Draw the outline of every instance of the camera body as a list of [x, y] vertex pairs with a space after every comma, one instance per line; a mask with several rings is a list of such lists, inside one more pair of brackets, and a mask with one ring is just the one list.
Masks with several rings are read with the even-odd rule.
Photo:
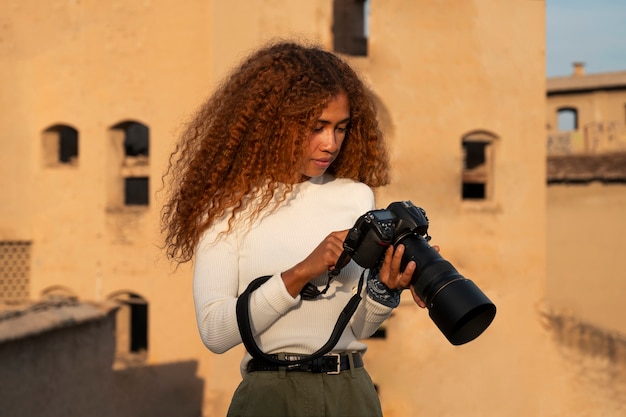
[[393, 202], [385, 210], [372, 210], [361, 216], [350, 230], [343, 244], [344, 252], [362, 268], [374, 268], [380, 265], [389, 246], [405, 245], [405, 249], [399, 269], [404, 270], [411, 260], [417, 265], [411, 281], [414, 291], [426, 304], [431, 318], [450, 342], [455, 345], [464, 344], [476, 338], [488, 327], [495, 317], [496, 307], [473, 282], [463, 276], [428, 243], [430, 239], [428, 232], [429, 223], [425, 210], [408, 201]]
[[[424, 210], [414, 205], [409, 201], [391, 203], [386, 210], [373, 210], [366, 213], [357, 220], [354, 226], [349, 232], [344, 242], [344, 250], [348, 251], [355, 262], [366, 269], [376, 267], [381, 260], [388, 246], [409, 234], [416, 236], [422, 236], [425, 240], [430, 240], [427, 234], [429, 223]], [[403, 261], [402, 270], [407, 265]]]

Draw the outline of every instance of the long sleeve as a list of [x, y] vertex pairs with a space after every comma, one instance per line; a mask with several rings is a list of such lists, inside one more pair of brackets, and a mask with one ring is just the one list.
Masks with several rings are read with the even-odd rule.
[[[221, 353], [241, 343], [236, 317], [237, 298], [255, 278], [267, 275], [272, 277], [251, 294], [250, 313], [253, 334], [260, 349], [267, 353], [284, 352], [310, 354], [326, 343], [341, 312], [356, 289], [362, 268], [351, 261], [332, 281], [327, 294], [310, 301], [292, 297], [287, 291], [280, 274], [306, 258], [329, 233], [351, 228], [359, 216], [374, 208], [373, 190], [363, 184], [349, 180], [323, 176], [297, 185], [285, 201], [281, 201], [278, 209], [263, 213], [251, 224], [244, 221], [236, 222], [228, 233], [220, 234], [227, 227], [226, 220], [217, 223], [204, 234], [198, 246], [195, 261], [193, 293], [198, 327], [203, 342], [212, 352]], [[392, 309], [371, 299], [364, 286], [363, 299], [336, 347], [336, 351], [365, 351], [366, 347], [359, 339], [371, 336], [389, 315]], [[321, 288], [327, 283], [327, 273], [310, 281]], [[249, 355], [241, 362], [243, 370]]]
[[380, 302], [373, 300], [368, 294], [366, 282], [361, 293], [362, 299], [350, 322], [351, 328], [355, 336], [360, 339], [368, 338], [374, 333], [389, 316], [394, 308], [383, 305]]
[[[236, 233], [221, 236], [216, 240], [216, 230], [220, 230], [219, 224], [204, 235], [198, 246], [194, 268], [194, 279], [193, 292], [199, 331], [202, 341], [212, 352], [222, 353], [242, 342], [241, 341], [236, 318], [236, 304], [238, 295], [246, 288], [240, 288], [239, 276], [238, 243]], [[253, 330], [255, 334], [264, 330], [291, 308], [299, 303], [300, 297], [295, 299], [287, 292], [279, 273], [251, 295], [250, 309], [253, 320]]]

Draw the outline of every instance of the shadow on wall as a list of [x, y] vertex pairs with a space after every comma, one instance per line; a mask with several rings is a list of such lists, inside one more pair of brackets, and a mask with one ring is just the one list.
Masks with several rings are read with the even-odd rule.
[[559, 348], [559, 352], [566, 365], [566, 372], [570, 378], [576, 382], [569, 390], [576, 402], [576, 406], [581, 415], [601, 415], [612, 416], [625, 415], [626, 404], [626, 337], [620, 333], [611, 332], [581, 321], [576, 318], [546, 310], [542, 312], [544, 326], [550, 331]]
[[15, 417], [86, 417], [163, 417], [180, 416], [197, 417], [201, 415], [203, 388], [203, 381], [197, 377], [197, 361], [178, 362], [153, 366], [137, 366], [119, 370], [113, 370], [115, 351], [115, 315], [110, 313], [99, 319], [54, 329], [46, 332], [0, 343], [0, 415]]
[[183, 416], [198, 417], [202, 415], [203, 380], [196, 378], [197, 361], [187, 361], [155, 366], [134, 367], [114, 372], [115, 396], [118, 409], [109, 416], [131, 416], [162, 417]]

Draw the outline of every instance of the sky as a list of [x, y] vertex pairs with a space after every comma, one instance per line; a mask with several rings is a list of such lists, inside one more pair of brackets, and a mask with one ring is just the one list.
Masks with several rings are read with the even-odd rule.
[[584, 62], [586, 74], [619, 71], [626, 71], [626, 0], [546, 0], [546, 71], [548, 77], [571, 75], [573, 62]]

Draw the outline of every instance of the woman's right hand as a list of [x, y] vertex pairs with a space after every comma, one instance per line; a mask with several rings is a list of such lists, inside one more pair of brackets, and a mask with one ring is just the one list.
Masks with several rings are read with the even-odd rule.
[[335, 231], [330, 234], [302, 261], [293, 267], [283, 272], [281, 275], [288, 292], [295, 298], [309, 281], [315, 278], [325, 272], [333, 269], [339, 257], [343, 251], [343, 243], [349, 230]]

